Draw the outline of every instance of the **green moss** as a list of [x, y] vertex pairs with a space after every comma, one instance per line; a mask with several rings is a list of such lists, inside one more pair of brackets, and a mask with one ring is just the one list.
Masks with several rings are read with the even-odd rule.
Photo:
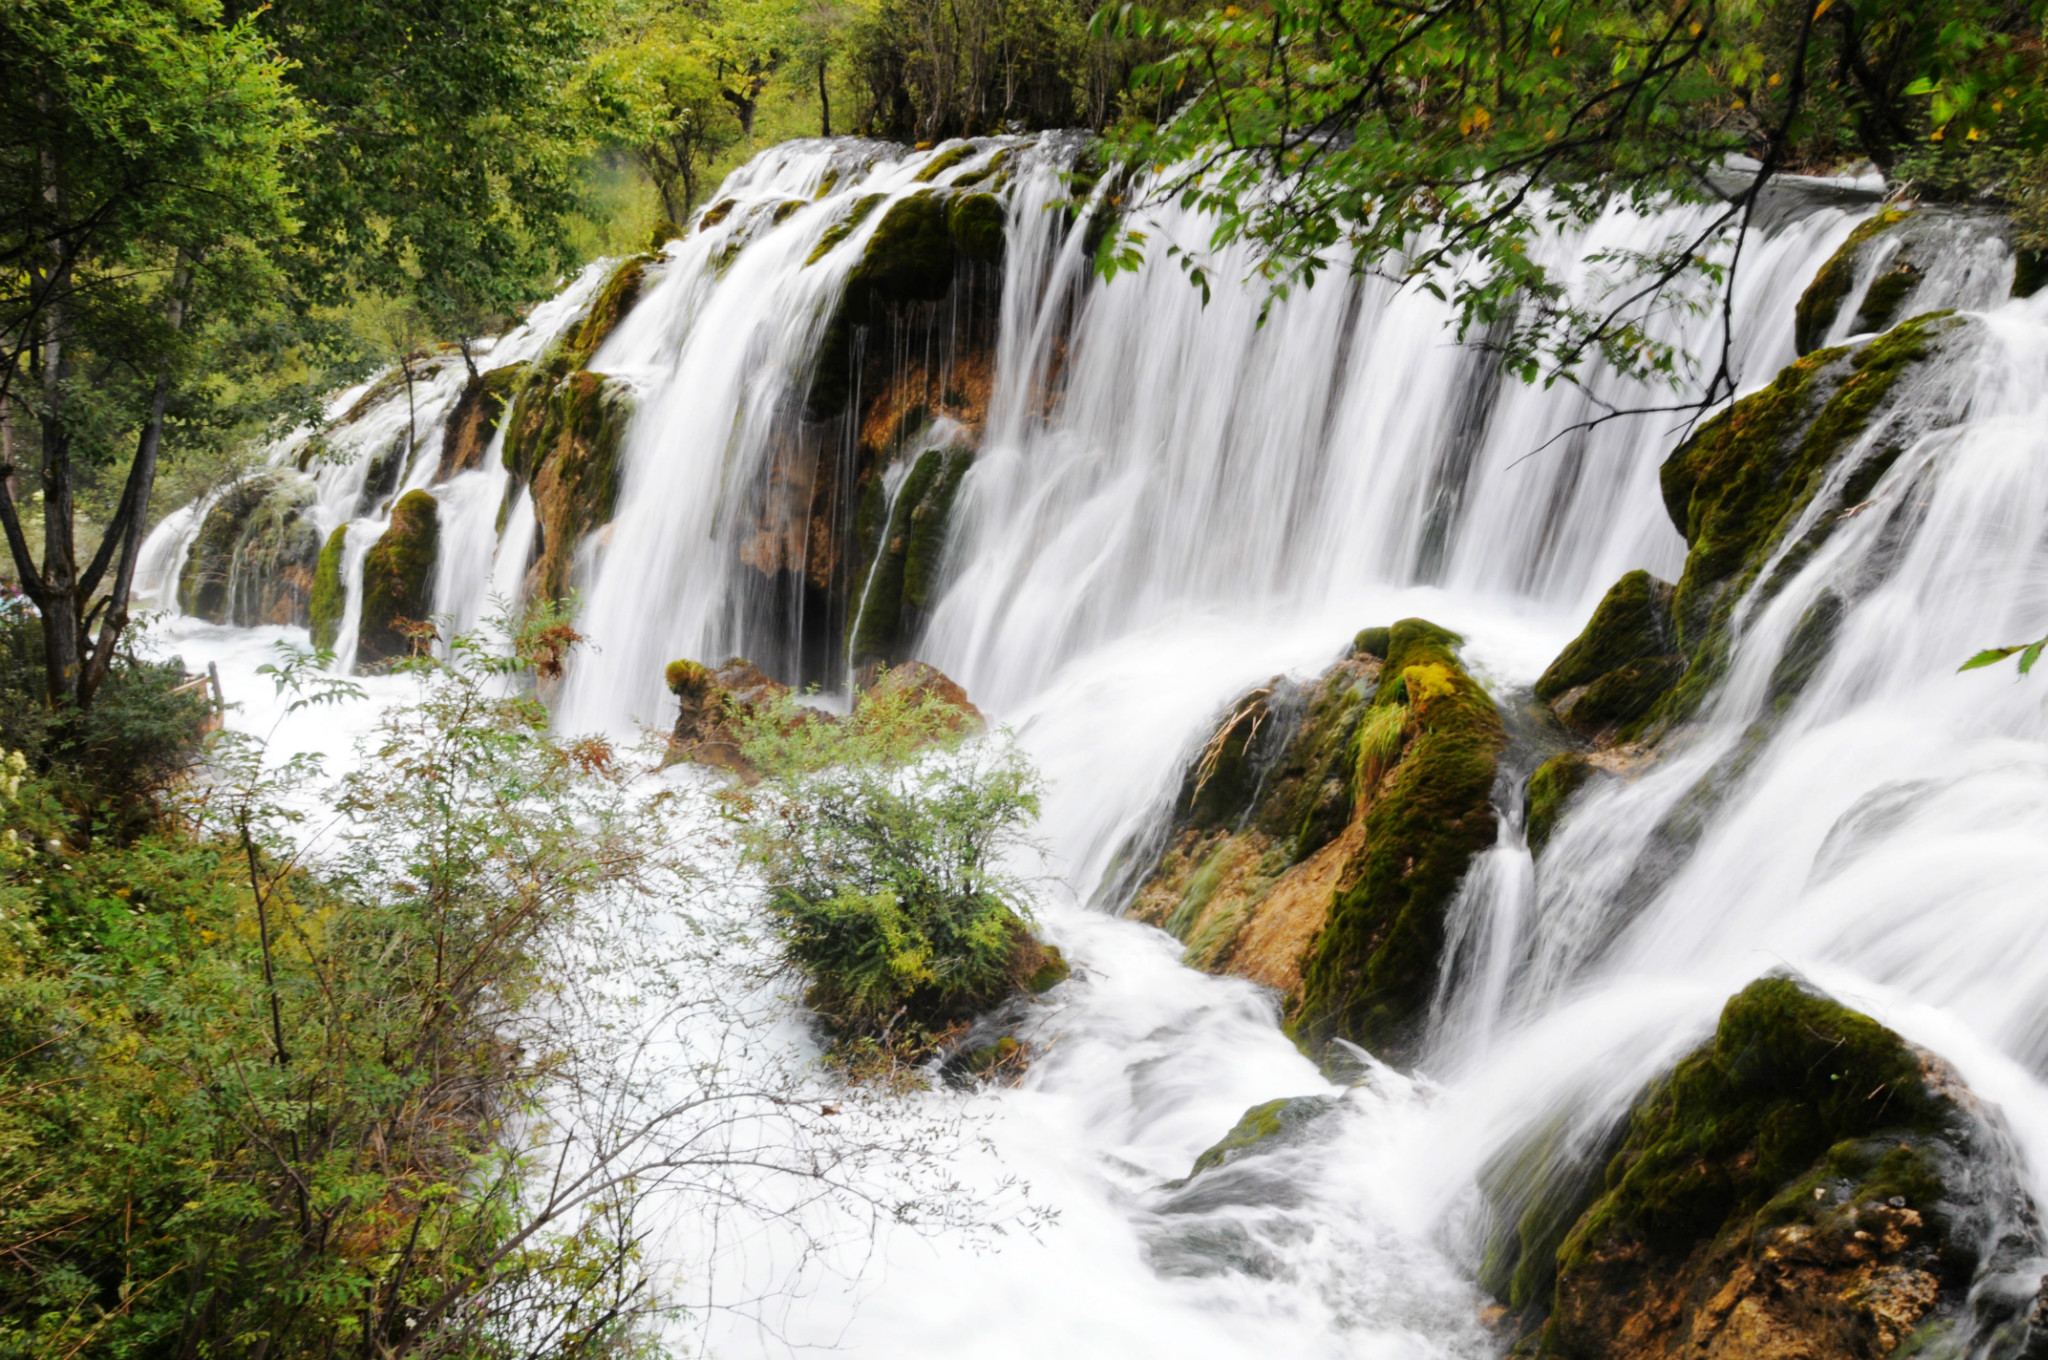
[[[951, 460], [965, 461], [965, 454], [949, 450], [926, 450], [911, 468], [888, 514], [886, 527], [874, 544], [873, 555], [862, 562], [854, 616], [849, 623], [849, 656], [855, 666], [873, 661], [894, 662], [904, 659], [900, 654], [907, 643], [904, 615], [909, 549], [914, 533], [937, 534], [943, 547], [943, 511], [934, 506], [935, 528], [930, 517], [920, 524], [913, 517], [949, 479], [948, 468]], [[871, 485], [870, 495], [880, 498], [879, 477]], [[934, 551], [928, 540], [925, 551], [928, 558]], [[930, 562], [920, 562], [927, 572], [932, 568]]]
[[1007, 213], [1000, 200], [991, 193], [969, 193], [955, 197], [947, 209], [948, 229], [960, 254], [967, 259], [990, 263], [1001, 262], [1006, 240]]
[[477, 468], [510, 402], [526, 380], [530, 365], [523, 362], [487, 370], [469, 380], [445, 422], [437, 480], [445, 480], [457, 472]]
[[[1671, 455], [1661, 470], [1666, 506], [1691, 547], [1672, 601], [1673, 626], [1688, 667], [1640, 726], [1646, 728], [1688, 715], [1717, 680], [1726, 662], [1729, 620], [1737, 602], [1754, 586], [1765, 562], [1823, 484], [1828, 469], [1865, 430], [1902, 377], [1945, 337], [1967, 323], [1943, 311], [1913, 319], [1856, 349], [1838, 348], [1813, 353], [1789, 366], [1771, 386], [1742, 400], [1706, 424]], [[1763, 585], [1768, 595], [1830, 535], [1849, 505], [1817, 519], [1803, 540], [1787, 549], [1784, 568]], [[1901, 451], [1895, 444], [1873, 449], [1845, 485], [1866, 492]]]
[[669, 242], [681, 238], [685, 233], [677, 224], [667, 218], [663, 218], [657, 222], [651, 232], [646, 249], [651, 253], [660, 253]]
[[616, 328], [640, 297], [645, 283], [646, 269], [651, 257], [639, 256], [626, 260], [607, 277], [580, 318], [560, 336], [552, 347], [547, 367], [558, 373], [583, 367]]
[[356, 661], [360, 667], [407, 656], [412, 646], [402, 627], [407, 622], [425, 622], [431, 613], [433, 577], [439, 546], [438, 506], [434, 496], [416, 489], [402, 496], [393, 508], [390, 525], [366, 554], [363, 566], [362, 609]]
[[1922, 1083], [1920, 1058], [1900, 1037], [1872, 1020], [1781, 975], [1753, 982], [1726, 1005], [1712, 1042], [1682, 1062], [1633, 1111], [1620, 1149], [1606, 1169], [1602, 1193], [1570, 1234], [1560, 1252], [1560, 1266], [1567, 1270], [1621, 1240], [1639, 1244], [1657, 1256], [1683, 1256], [1701, 1241], [1713, 1239], [1731, 1218], [1753, 1216], [1843, 1140], [1864, 1138], [1882, 1129], [1938, 1133], [1953, 1111]]
[[1325, 1095], [1276, 1099], [1250, 1108], [1224, 1137], [1198, 1156], [1190, 1172], [1190, 1179], [1228, 1163], [1251, 1151], [1298, 1133], [1335, 1106], [1336, 1098]]
[[1907, 296], [1919, 282], [1920, 272], [1910, 261], [1900, 260], [1872, 281], [1867, 289], [1851, 326], [1854, 333], [1876, 333], [1890, 329]]
[[1532, 773], [1527, 783], [1525, 829], [1527, 843], [1533, 855], [1541, 853], [1572, 795], [1592, 777], [1594, 768], [1582, 753], [1565, 752], [1548, 759]]
[[1365, 848], [1334, 900], [1327, 924], [1309, 951], [1294, 1020], [1298, 1034], [1316, 1051], [1342, 1036], [1396, 1061], [1408, 1056], [1436, 977], [1447, 907], [1474, 854], [1493, 843], [1497, 826], [1490, 796], [1505, 731], [1491, 699], [1456, 660], [1457, 635], [1417, 618], [1392, 626], [1387, 656], [1372, 704], [1407, 703], [1412, 733], [1400, 760], [1366, 811]]
[[923, 459], [938, 458], [938, 467], [909, 513], [904, 549], [902, 599], [919, 610], [929, 610], [936, 601], [953, 504], [973, 460], [964, 450], [932, 450], [923, 455]]
[[1071, 975], [1072, 970], [1060, 951], [1055, 946], [1040, 944], [1043, 961], [1025, 980], [1025, 990], [1035, 995], [1044, 993], [1068, 979]]
[[1624, 576], [1601, 601], [1585, 629], [1546, 670], [1534, 689], [1538, 697], [1554, 703], [1574, 689], [1585, 688], [1561, 714], [1569, 725], [1587, 732], [1634, 720], [1646, 714], [1685, 667], [1676, 654], [1677, 642], [1671, 612], [1674, 588], [1639, 569]]
[[937, 153], [913, 179], [919, 183], [931, 183], [941, 174], [973, 156], [977, 150], [970, 144], [964, 142]]
[[2015, 273], [2010, 295], [2016, 298], [2029, 298], [2048, 282], [2048, 251], [2021, 249], [2015, 252]]
[[1863, 246], [1908, 216], [1907, 209], [1886, 208], [1855, 228], [1845, 242], [1823, 266], [1801, 296], [1795, 310], [1795, 339], [1798, 353], [1803, 356], [1818, 348], [1837, 318], [1841, 305], [1854, 282], [1857, 258]]
[[518, 429], [522, 440], [516, 453], [509, 433], [505, 451], [506, 462], [516, 479], [528, 480], [536, 517], [536, 560], [528, 585], [536, 597], [559, 598], [567, 592], [575, 548], [585, 534], [609, 521], [615, 511], [618, 488], [618, 455], [631, 407], [624, 393], [604, 375], [582, 369], [569, 374], [549, 395], [538, 427], [529, 422]]
[[1386, 657], [1390, 643], [1390, 629], [1385, 627], [1372, 627], [1360, 631], [1354, 639], [1353, 648], [1355, 653], [1382, 659]]
[[772, 212], [772, 222], [777, 225], [783, 223], [796, 212], [808, 205], [808, 200], [788, 199], [778, 204]]
[[968, 1053], [962, 1061], [962, 1065], [967, 1072], [976, 1076], [985, 1076], [993, 1072], [1015, 1066], [1024, 1058], [1026, 1050], [1023, 1045], [1013, 1036], [1004, 1036], [995, 1042]]
[[855, 330], [875, 323], [899, 305], [943, 300], [952, 285], [956, 251], [948, 228], [945, 198], [928, 189], [891, 203], [870, 237], [860, 262], [849, 273], [838, 305], [824, 328], [805, 408], [813, 418], [827, 418], [843, 411], [851, 389], [851, 362]]
[[839, 182], [841, 171], [836, 167], [826, 169], [813, 198], [821, 200], [829, 195]]
[[729, 198], [720, 201], [705, 210], [699, 219], [698, 230], [708, 230], [722, 223], [737, 206], [737, 200]]
[[342, 565], [348, 526], [344, 524], [335, 528], [319, 552], [310, 601], [310, 626], [313, 645], [318, 649], [332, 649], [342, 623], [346, 604]]
[[980, 169], [957, 177], [951, 183], [951, 188], [964, 189], [984, 184], [999, 174], [1011, 159], [1011, 149], [1006, 147], [997, 151], [987, 164]]
[[857, 199], [847, 213], [827, 228], [805, 262], [806, 267], [816, 264], [858, 227], [887, 196], [882, 194], [870, 194]]

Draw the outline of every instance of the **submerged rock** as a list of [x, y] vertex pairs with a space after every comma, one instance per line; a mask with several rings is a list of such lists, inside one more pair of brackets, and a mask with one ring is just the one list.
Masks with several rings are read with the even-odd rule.
[[225, 489], [209, 509], [179, 574], [177, 596], [183, 612], [213, 622], [249, 627], [265, 624], [305, 625], [308, 616], [321, 540], [314, 520], [315, 492], [311, 482], [290, 471], [268, 471], [244, 479]]
[[1490, 795], [1505, 734], [1492, 701], [1455, 658], [1456, 636], [1418, 618], [1362, 633], [1353, 653], [1308, 687], [1278, 677], [1233, 704], [1184, 775], [1166, 846], [1134, 897], [1130, 912], [1181, 937], [1191, 965], [1248, 977], [1282, 992], [1290, 1025], [1314, 1052], [1341, 1037], [1396, 1062], [1409, 1060], [1442, 950], [1444, 913], [1474, 853], [1493, 842], [1496, 823]]
[[424, 490], [414, 490], [401, 497], [393, 508], [390, 525], [363, 558], [362, 607], [356, 654], [357, 666], [370, 666], [410, 656], [414, 645], [407, 626], [426, 622], [431, 612], [434, 571], [439, 547], [438, 502]]
[[1485, 1283], [1519, 1312], [1526, 1339], [1516, 1353], [1563, 1360], [1875, 1360], [1896, 1353], [1965, 1353], [1967, 1340], [2003, 1336], [1997, 1355], [2033, 1354], [2042, 1244], [2013, 1154], [1987, 1111], [1944, 1063], [1866, 1017], [1781, 975], [1755, 982], [1727, 1003], [1714, 1036], [1638, 1100], [1601, 1171], [1528, 1196], [1496, 1229]]

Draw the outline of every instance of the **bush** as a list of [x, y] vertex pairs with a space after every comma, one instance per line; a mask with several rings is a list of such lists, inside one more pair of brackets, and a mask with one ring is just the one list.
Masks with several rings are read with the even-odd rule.
[[916, 689], [879, 685], [862, 697], [849, 718], [836, 722], [786, 696], [766, 702], [743, 726], [742, 747], [762, 782], [728, 790], [726, 807], [739, 823], [746, 858], [765, 878], [786, 961], [811, 983], [805, 999], [843, 1041], [880, 1038], [886, 1045], [927, 1043], [943, 1027], [1024, 989], [1048, 958], [1031, 934], [1025, 887], [1003, 864], [1038, 811], [1039, 778], [1008, 733], [976, 737], [960, 710]]

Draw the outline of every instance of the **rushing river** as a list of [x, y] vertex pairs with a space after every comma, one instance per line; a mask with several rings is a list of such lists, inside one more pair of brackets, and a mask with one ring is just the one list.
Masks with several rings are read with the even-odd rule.
[[[1699, 1042], [1727, 997], [1756, 975], [1788, 965], [1945, 1058], [2005, 1114], [2044, 1199], [2048, 1171], [2048, 678], [1955, 670], [1977, 648], [2040, 633], [2048, 608], [2048, 298], [2003, 303], [2010, 259], [1963, 242], [1914, 305], [1985, 310], [1981, 338], [1915, 379], [1931, 433], [1887, 428], [1865, 435], [1911, 441], [1869, 496], [1880, 510], [1851, 519], [1743, 624], [1732, 664], [1692, 744], [1577, 805], [1535, 866], [1512, 814], [1460, 894], [1430, 1052], [1413, 1076], [1368, 1066], [1357, 1085], [1334, 1086], [1280, 1033], [1276, 1000], [1249, 983], [1183, 968], [1177, 940], [1102, 910], [1099, 891], [1120, 850], [1160, 819], [1191, 749], [1233, 697], [1277, 673], [1318, 674], [1361, 627], [1420, 614], [1467, 636], [1466, 660], [1505, 707], [1518, 703], [1614, 579], [1636, 566], [1675, 580], [1685, 556], [1657, 492], [1674, 419], [1648, 416], [1567, 432], [1599, 408], [1658, 395], [1597, 374], [1587, 390], [1506, 383], [1449, 333], [1443, 304], [1385, 281], [1329, 279], [1259, 321], [1254, 293], [1221, 286], [1207, 306], [1159, 247], [1203, 238], [1203, 224], [1169, 209], [1154, 215], [1152, 262], [1107, 286], [1089, 282], [1079, 235], [1051, 205], [1071, 143], [1017, 140], [993, 394], [949, 545], [944, 588], [918, 651], [1022, 738], [1048, 780], [1042, 925], [1078, 970], [1034, 1015], [1040, 1055], [1019, 1087], [986, 1095], [988, 1145], [960, 1153], [968, 1186], [1021, 1174], [1057, 1220], [985, 1250], [901, 1231], [769, 1310], [708, 1315], [694, 1335], [734, 1357], [830, 1345], [863, 1357], [1487, 1356], [1498, 1352], [1474, 1278], [1474, 1177], [1490, 1155], [1541, 1120], [1605, 1128], [1656, 1071]], [[875, 219], [806, 268], [830, 224], [859, 196], [913, 192], [929, 154], [800, 142], [762, 154], [719, 191], [742, 210], [671, 245], [646, 294], [589, 364], [632, 387], [619, 513], [577, 563], [594, 650], [574, 668], [556, 710], [563, 729], [624, 733], [673, 721], [663, 662], [770, 651], [735, 549], [793, 387]], [[1803, 287], [1874, 203], [1840, 192], [1786, 210], [1746, 249], [1736, 283], [1734, 357], [1746, 391], [1793, 359], [1793, 307]], [[523, 494], [498, 523], [507, 481], [494, 444], [482, 467], [444, 483], [436, 609], [467, 628], [517, 591], [535, 521]], [[336, 436], [343, 457], [316, 471], [325, 530], [350, 519], [350, 596], [380, 519], [360, 505], [368, 452], [446, 415], [463, 380], [454, 366]], [[1345, 1095], [1327, 1138], [1275, 1153], [1209, 1190], [1169, 1185], [1253, 1103], [1320, 1091]], [[294, 629], [237, 630], [172, 619], [163, 632], [189, 663], [215, 660], [250, 725], [268, 724], [261, 649]], [[1705, 772], [1730, 760], [1763, 716], [1774, 720], [1675, 874], [1653, 875], [1657, 830]], [[1789, 712], [1774, 713], [1769, 678], [1803, 612], [1829, 590], [1848, 602], [1832, 647]], [[1694, 216], [1615, 216], [1556, 248], [1564, 261], [1656, 245]], [[581, 308], [603, 273], [594, 265], [485, 361], [530, 357]], [[184, 510], [152, 537], [144, 571], [166, 597], [197, 521]], [[722, 1281], [741, 1295], [773, 1284], [787, 1262], [764, 1245], [724, 1260]], [[286, 719], [281, 743], [340, 751], [365, 717]], [[1656, 324], [1711, 369], [1717, 319], [1671, 314]], [[1055, 361], [1067, 377], [1055, 409], [1033, 399]], [[773, 223], [747, 204], [808, 201]]]

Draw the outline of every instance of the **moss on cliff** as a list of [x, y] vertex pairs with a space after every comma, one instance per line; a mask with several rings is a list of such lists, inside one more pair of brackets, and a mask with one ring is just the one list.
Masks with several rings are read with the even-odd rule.
[[856, 537], [860, 566], [849, 624], [848, 653], [854, 665], [903, 660], [927, 609], [935, 602], [951, 510], [972, 458], [965, 450], [948, 448], [924, 450], [909, 470], [891, 505], [878, 477], [871, 479], [857, 515]]
[[523, 362], [485, 371], [469, 380], [445, 422], [437, 480], [445, 480], [454, 473], [479, 467], [506, 408], [525, 381], [529, 365]]
[[1671, 615], [1674, 587], [1640, 570], [1626, 574], [1605, 596], [1579, 637], [1569, 644], [1538, 680], [1535, 691], [1539, 698], [1552, 703], [1568, 726], [1589, 734], [1642, 719], [1684, 668]]
[[1000, 200], [992, 193], [969, 193], [955, 196], [947, 211], [948, 231], [963, 258], [995, 264], [1002, 259], [1006, 242], [1007, 213]]
[[1408, 713], [1402, 754], [1373, 791], [1364, 820], [1364, 850], [1335, 896], [1329, 917], [1304, 966], [1302, 993], [1292, 1018], [1299, 1035], [1316, 1051], [1341, 1036], [1397, 1062], [1409, 1058], [1437, 971], [1446, 909], [1474, 854], [1492, 843], [1497, 829], [1491, 793], [1505, 730], [1490, 696], [1464, 671], [1455, 654], [1458, 636], [1418, 618], [1394, 624], [1372, 705], [1405, 704]]
[[870, 194], [857, 199], [846, 213], [827, 228], [805, 262], [806, 267], [816, 264], [856, 229], [887, 196], [882, 194]]
[[932, 183], [940, 175], [976, 154], [976, 148], [970, 143], [962, 142], [937, 153], [914, 177], [915, 182]]
[[332, 649], [344, 618], [346, 600], [342, 569], [348, 526], [344, 524], [336, 527], [320, 550], [315, 571], [310, 602], [310, 627], [312, 644], [319, 649]]
[[393, 508], [390, 525], [366, 554], [363, 565], [362, 608], [356, 659], [358, 666], [374, 665], [409, 655], [412, 645], [404, 625], [426, 621], [431, 611], [433, 579], [439, 545], [438, 505], [432, 495], [416, 489], [402, 496]]
[[504, 458], [516, 484], [528, 482], [536, 516], [535, 562], [527, 580], [530, 595], [558, 599], [566, 593], [576, 548], [585, 534], [609, 521], [615, 511], [618, 488], [618, 454], [631, 409], [628, 397], [603, 374], [578, 369], [562, 380], [533, 413], [539, 418], [519, 421], [508, 434]]

